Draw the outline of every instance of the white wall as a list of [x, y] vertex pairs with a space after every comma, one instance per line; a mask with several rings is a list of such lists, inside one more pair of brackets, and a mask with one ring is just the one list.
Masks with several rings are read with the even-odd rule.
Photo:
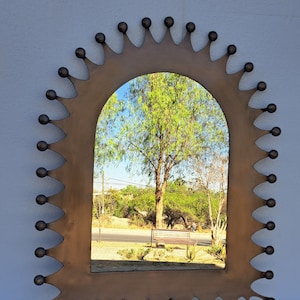
[[80, 46], [86, 48], [88, 57], [100, 63], [101, 58], [97, 51], [99, 47], [94, 40], [95, 33], [104, 32], [107, 37], [107, 42], [115, 51], [120, 51], [122, 44], [121, 34], [115, 29], [119, 21], [126, 21], [129, 26], [128, 34], [137, 45], [142, 39], [141, 19], [146, 16], [152, 18], [154, 36], [159, 40], [163, 35], [163, 19], [170, 14], [175, 20], [173, 31], [175, 41], [179, 42], [184, 32], [186, 22], [193, 21], [198, 28], [193, 35], [195, 49], [199, 50], [203, 45], [208, 32], [215, 29], [220, 37], [214, 45], [212, 56], [216, 58], [223, 54], [228, 44], [235, 43], [239, 51], [230, 60], [228, 72], [236, 71], [247, 61], [252, 61], [256, 69], [244, 78], [240, 88], [254, 87], [259, 79], [268, 82], [268, 91], [254, 95], [250, 103], [253, 107], [263, 107], [272, 102], [277, 103], [278, 111], [274, 114], [265, 114], [255, 123], [261, 128], [268, 129], [279, 125], [283, 133], [278, 137], [266, 136], [258, 141], [258, 145], [267, 151], [275, 147], [279, 152], [279, 158], [273, 161], [266, 159], [256, 166], [264, 174], [275, 173], [279, 179], [274, 185], [263, 184], [255, 190], [263, 198], [273, 197], [278, 201], [274, 209], [262, 208], [254, 214], [262, 222], [272, 220], [277, 224], [273, 232], [262, 231], [256, 234], [254, 240], [263, 246], [272, 245], [276, 248], [273, 256], [261, 255], [253, 260], [253, 265], [260, 270], [274, 270], [274, 280], [263, 279], [253, 283], [254, 290], [263, 295], [283, 300], [299, 299], [300, 238], [297, 219], [300, 211], [299, 193], [298, 189], [300, 180], [298, 150], [300, 145], [299, 132], [300, 91], [299, 78], [300, 41], [299, 37], [300, 19], [300, 2], [296, 0], [254, 0], [250, 1], [224, 0], [153, 0], [149, 1], [133, 0], [88, 1], [70, 0], [61, 1], [55, 0], [42, 1], [38, 0], [16, 1], [0, 0], [0, 129], [1, 135], [0, 158], [1, 185], [0, 194], [0, 254], [1, 259], [0, 278], [0, 299], [24, 300], [31, 299], [53, 299], [59, 291], [47, 284], [40, 286], [33, 285], [33, 277], [38, 274], [49, 275], [59, 268], [59, 264], [47, 256], [39, 260], [33, 255], [37, 246], [52, 247], [60, 240], [55, 233], [35, 231], [34, 224], [39, 218], [48, 222], [57, 218], [61, 212], [50, 205], [38, 206], [35, 202], [35, 196], [40, 193], [53, 194], [61, 188], [59, 184], [49, 179], [36, 178], [35, 168], [43, 166], [51, 170], [61, 165], [61, 159], [53, 153], [39, 152], [36, 148], [36, 142], [44, 138], [50, 143], [60, 139], [61, 133], [51, 125], [41, 126], [36, 117], [45, 112], [53, 119], [61, 118], [66, 114], [60, 104], [46, 100], [44, 94], [47, 89], [54, 88], [60, 96], [72, 96], [72, 91], [65, 81], [57, 76], [57, 69], [61, 66], [68, 67], [72, 75], [84, 78], [85, 71], [80, 62], [74, 55], [74, 50]]

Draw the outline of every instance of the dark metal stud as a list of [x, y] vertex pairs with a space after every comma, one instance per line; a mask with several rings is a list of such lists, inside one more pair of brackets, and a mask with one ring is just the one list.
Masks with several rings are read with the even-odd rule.
[[247, 62], [244, 66], [244, 70], [245, 72], [249, 72], [253, 71], [254, 67], [253, 63], [249, 62]]
[[267, 181], [270, 183], [275, 183], [277, 180], [277, 176], [275, 174], [271, 174], [267, 176]]
[[269, 230], [274, 230], [276, 226], [274, 222], [272, 221], [270, 221], [265, 224], [265, 228]]
[[189, 22], [186, 24], [186, 28], [187, 32], [191, 33], [195, 31], [196, 27], [194, 23], [193, 22]]
[[37, 275], [36, 277], [35, 275], [34, 282], [36, 285], [41, 285], [45, 283], [46, 282], [46, 278], [45, 277], [41, 275]]
[[57, 95], [55, 91], [53, 90], [47, 90], [46, 93], [46, 98], [49, 100], [53, 100], [57, 99]]
[[277, 106], [275, 104], [271, 103], [272, 104], [268, 104], [268, 106], [264, 109], [262, 110], [265, 111], [266, 111], [270, 113], [274, 113], [277, 109]]
[[279, 154], [278, 155], [278, 151], [273, 149], [274, 150], [270, 150], [268, 153], [268, 157], [272, 159], [276, 159], [277, 158]]
[[123, 22], [120, 22], [118, 25], [118, 29], [121, 33], [125, 34], [127, 32], [128, 28], [128, 27], [127, 23]]
[[281, 129], [279, 127], [275, 127], [271, 129], [270, 133], [274, 136], [279, 136], [281, 133]]
[[272, 198], [270, 198], [266, 201], [266, 205], [271, 208], [274, 207], [275, 207], [276, 203], [276, 200]]
[[48, 173], [47, 169], [46, 169], [42, 167], [41, 167], [36, 170], [36, 174], [37, 176], [42, 178], [47, 176], [48, 174]]
[[45, 114], [41, 114], [38, 119], [39, 123], [43, 125], [45, 125], [49, 123], [50, 121], [49, 117]]
[[105, 36], [103, 33], [98, 33], [95, 35], [95, 39], [97, 43], [104, 44], [105, 42], [106, 37]]
[[264, 248], [264, 252], [268, 255], [272, 255], [274, 252], [275, 251], [273, 246], [268, 246]]
[[35, 256], [39, 258], [41, 258], [45, 256], [46, 254], [47, 256], [47, 250], [42, 247], [40, 247], [36, 249], [35, 252]]
[[230, 45], [227, 47], [227, 51], [228, 55], [232, 55], [236, 53], [237, 49], [235, 45]]
[[61, 67], [58, 69], [58, 73], [60, 77], [65, 78], [69, 76], [69, 70], [65, 67]]
[[75, 51], [76, 58], [77, 57], [81, 59], [85, 59], [86, 57], [86, 52], [84, 48], [77, 48]]
[[41, 151], [44, 151], [48, 149], [48, 145], [47, 142], [43, 141], [39, 141], [37, 144], [37, 149]]
[[273, 278], [274, 277], [274, 273], [270, 270], [267, 271], [263, 273], [263, 277], [269, 280]]
[[46, 229], [47, 227], [47, 223], [42, 220], [40, 220], [36, 222], [35, 227], [38, 231], [42, 231]]
[[144, 19], [143, 17], [141, 24], [142, 22], [142, 26], [146, 29], [149, 29], [152, 23], [151, 19], [149, 17], [145, 17]]
[[213, 31], [211, 31], [210, 33], [209, 31], [208, 37], [211, 42], [214, 41], [216, 41], [218, 37], [218, 36], [217, 32]]
[[264, 91], [267, 87], [267, 86], [266, 82], [262, 81], [258, 83], [257, 86], [257, 90], [262, 91]]
[[36, 203], [40, 205], [43, 205], [48, 202], [48, 197], [44, 196], [46, 195], [41, 194], [37, 196], [36, 199]]
[[164, 23], [167, 28], [171, 28], [174, 24], [174, 19], [173, 18], [169, 16], [170, 17], [166, 17], [164, 20]]

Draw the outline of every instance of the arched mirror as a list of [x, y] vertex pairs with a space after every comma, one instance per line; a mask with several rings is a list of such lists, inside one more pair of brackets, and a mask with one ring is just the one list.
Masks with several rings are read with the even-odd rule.
[[109, 99], [101, 111], [97, 124], [94, 157], [94, 177], [92, 221], [91, 270], [96, 272], [125, 270], [208, 269], [225, 268], [226, 252], [227, 197], [229, 136], [225, 117], [217, 102], [209, 92], [196, 82], [184, 76], [172, 73], [152, 73], [135, 78], [118, 89]]
[[[251, 241], [251, 237], [257, 230], [265, 228], [271, 230], [275, 227], [275, 223], [261, 224], [252, 218], [253, 211], [263, 205], [274, 206], [275, 202], [266, 201], [256, 196], [253, 192], [254, 187], [265, 181], [276, 182], [276, 175], [265, 176], [256, 172], [253, 166], [257, 161], [268, 156], [272, 158], [277, 156], [276, 151], [264, 152], [256, 147], [255, 141], [264, 134], [280, 135], [280, 129], [276, 127], [269, 131], [260, 130], [252, 124], [262, 111], [247, 106], [251, 96], [257, 91], [263, 91], [266, 87], [265, 82], [260, 82], [251, 90], [239, 90], [239, 82], [245, 72], [252, 72], [253, 63], [245, 63], [237, 73], [229, 74], [225, 71], [228, 58], [236, 52], [236, 47], [230, 44], [224, 51], [224, 56], [214, 61], [210, 59], [210, 46], [218, 37], [216, 32], [212, 31], [208, 33], [207, 45], [199, 51], [194, 51], [190, 41], [190, 36], [196, 28], [194, 22], [186, 24], [187, 35], [180, 44], [174, 44], [169, 30], [174, 22], [173, 18], [167, 17], [164, 22], [166, 33], [160, 44], [154, 40], [150, 32], [151, 20], [145, 17], [142, 22], [145, 32], [144, 43], [139, 47], [134, 46], [127, 37], [127, 23], [119, 22], [118, 29], [124, 40], [123, 53], [117, 54], [107, 46], [104, 33], [96, 34], [95, 39], [104, 54], [104, 65], [96, 65], [87, 58], [83, 48], [76, 49], [75, 54], [86, 63], [90, 76], [88, 80], [78, 80], [70, 75], [67, 68], [59, 68], [59, 76], [71, 80], [78, 95], [73, 99], [65, 99], [58, 96], [54, 90], [47, 90], [46, 97], [50, 100], [58, 100], [67, 108], [70, 114], [66, 119], [54, 121], [42, 114], [39, 119], [41, 124], [53, 123], [64, 131], [67, 137], [51, 146], [44, 142], [38, 144], [41, 151], [49, 149], [59, 153], [67, 160], [63, 166], [55, 170], [37, 169], [37, 176], [52, 176], [64, 184], [64, 190], [58, 194], [48, 197], [41, 195], [36, 200], [41, 204], [47, 201], [62, 208], [65, 216], [55, 222], [46, 225], [42, 220], [35, 225], [38, 230], [48, 228], [59, 232], [64, 238], [63, 242], [54, 248], [45, 250], [38, 248], [35, 254], [40, 257], [46, 254], [54, 257], [62, 262], [63, 266], [56, 274], [45, 277], [37, 275], [35, 279], [36, 284], [48, 283], [56, 286], [61, 292], [57, 299], [190, 299], [196, 296], [200, 299], [213, 299], [220, 297], [227, 299], [248, 298], [257, 294], [251, 290], [251, 283], [262, 276], [271, 279], [272, 272], [262, 273], [252, 268], [250, 261], [253, 257], [265, 251], [272, 253], [271, 248], [262, 249]], [[91, 233], [93, 197], [95, 135], [99, 116], [109, 98], [125, 83], [142, 75], [156, 76], [160, 72], [185, 76], [198, 83], [209, 92], [219, 105], [227, 121], [229, 140], [229, 152], [227, 196], [226, 267], [209, 270], [198, 268], [191, 270], [157, 270], [106, 272], [91, 272]], [[182, 184], [182, 177], [174, 177], [174, 184]], [[198, 165], [191, 160], [189, 168], [195, 167], [195, 173]], [[189, 130], [189, 123], [178, 129]], [[138, 97], [136, 101], [149, 105]], [[271, 106], [265, 110], [274, 111]], [[202, 107], [194, 106], [196, 111]], [[160, 135], [159, 130], [153, 134]], [[191, 250], [187, 255], [193, 255]], [[202, 131], [196, 131], [196, 135]]]

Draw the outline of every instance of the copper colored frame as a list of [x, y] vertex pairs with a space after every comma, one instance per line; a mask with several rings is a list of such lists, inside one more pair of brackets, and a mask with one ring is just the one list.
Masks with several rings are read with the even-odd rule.
[[[124, 299], [132, 300], [151, 299], [166, 299], [187, 300], [196, 296], [200, 299], [213, 300], [218, 296], [227, 299], [247, 298], [257, 295], [250, 287], [251, 283], [263, 275], [252, 267], [249, 261], [264, 250], [251, 241], [251, 235], [265, 226], [252, 218], [252, 211], [266, 203], [253, 193], [254, 186], [266, 181], [266, 177], [256, 172], [252, 165], [268, 155], [255, 146], [255, 141], [266, 132], [257, 129], [252, 123], [262, 111], [248, 107], [249, 98], [260, 88], [242, 91], [239, 88], [239, 82], [244, 72], [251, 71], [253, 66], [249, 63], [240, 71], [234, 74], [227, 74], [226, 67], [228, 57], [234, 53], [236, 49], [232, 44], [224, 52], [224, 56], [213, 62], [210, 57], [210, 45], [217, 37], [216, 32], [210, 32], [206, 46], [199, 51], [194, 51], [191, 45], [190, 37], [195, 28], [193, 23], [187, 23], [187, 35], [180, 44], [176, 45], [172, 39], [170, 29], [173, 23], [165, 21], [166, 33], [162, 41], [158, 43], [154, 40], [149, 29], [151, 22], [147, 19], [143, 19], [145, 34], [143, 46], [137, 47], [130, 42], [126, 33], [127, 25], [121, 22], [118, 27], [124, 39], [123, 53], [118, 54], [111, 50], [105, 42], [105, 35], [96, 34], [96, 40], [104, 50], [105, 60], [104, 65], [96, 65], [86, 58], [84, 49], [77, 49], [76, 55], [84, 60], [88, 68], [90, 76], [88, 80], [78, 80], [69, 75], [67, 69], [61, 67], [59, 74], [71, 80], [77, 92], [75, 99], [66, 99], [59, 97], [52, 97], [63, 103], [70, 113], [66, 119], [51, 122], [63, 130], [67, 137], [48, 148], [61, 154], [66, 160], [64, 165], [56, 170], [48, 171], [47, 175], [54, 177], [64, 184], [64, 190], [56, 195], [49, 197], [49, 202], [62, 208], [65, 215], [56, 222], [48, 224], [48, 228], [58, 232], [64, 237], [63, 242], [54, 248], [48, 250], [47, 254], [61, 261], [63, 266], [58, 272], [46, 278], [46, 282], [59, 288], [61, 292], [57, 299], [69, 300]], [[154, 72], [172, 72], [187, 76], [203, 85], [218, 101], [227, 119], [230, 137], [228, 201], [227, 256], [226, 268], [222, 270], [149, 271], [137, 272], [122, 272], [90, 273], [91, 223], [95, 128], [101, 110], [110, 96], [122, 85], [135, 77]]]

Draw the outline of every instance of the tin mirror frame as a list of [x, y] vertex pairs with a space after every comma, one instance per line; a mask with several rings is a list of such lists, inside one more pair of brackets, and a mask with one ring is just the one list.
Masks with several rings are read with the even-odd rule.
[[[191, 22], [186, 24], [186, 35], [180, 44], [174, 44], [170, 30], [174, 22], [173, 18], [168, 17], [163, 21], [167, 31], [161, 42], [156, 42], [150, 31], [151, 21], [148, 17], [141, 20], [145, 32], [143, 45], [139, 47], [132, 44], [127, 35], [127, 24], [123, 22], [118, 24], [118, 29], [124, 40], [123, 53], [115, 53], [106, 43], [104, 33], [96, 33], [95, 40], [103, 49], [105, 62], [101, 65], [96, 65], [88, 59], [83, 48], [76, 49], [75, 54], [86, 63], [89, 73], [89, 80], [79, 80], [70, 75], [67, 68], [59, 68], [59, 75], [71, 81], [78, 95], [72, 99], [60, 98], [53, 89], [46, 92], [47, 99], [60, 101], [69, 111], [69, 116], [61, 120], [50, 120], [47, 115], [40, 115], [39, 120], [42, 125], [51, 123], [62, 129], [65, 134], [65, 138], [56, 143], [50, 145], [42, 141], [37, 144], [40, 151], [49, 149], [62, 155], [66, 160], [63, 166], [55, 170], [37, 169], [38, 177], [51, 176], [64, 184], [64, 190], [50, 197], [39, 195], [36, 200], [41, 204], [48, 202], [60, 207], [64, 212], [64, 216], [55, 222], [47, 224], [40, 221], [35, 224], [38, 231], [48, 228], [63, 235], [62, 243], [51, 249], [36, 248], [36, 256], [50, 255], [63, 263], [63, 267], [56, 273], [46, 277], [38, 275], [34, 280], [37, 285], [48, 283], [57, 287], [61, 292], [56, 299], [126, 299], [130, 300], [151, 299], [190, 299], [194, 298], [214, 300], [218, 297], [229, 299], [248, 298], [257, 295], [251, 288], [252, 282], [262, 277], [270, 279], [273, 275], [271, 271], [263, 272], [254, 269], [250, 263], [251, 259], [266, 250], [252, 242], [251, 237], [256, 231], [265, 228], [273, 230], [275, 223], [261, 224], [252, 217], [253, 210], [268, 203], [254, 194], [253, 188], [264, 181], [272, 181], [271, 177], [257, 173], [253, 166], [256, 162], [271, 155], [255, 146], [255, 141], [264, 134], [276, 134], [276, 128], [269, 131], [260, 130], [253, 125], [254, 120], [265, 110], [248, 107], [248, 102], [253, 94], [264, 90], [267, 84], [260, 82], [252, 90], [239, 90], [239, 82], [245, 72], [252, 72], [253, 63], [246, 63], [241, 70], [233, 74], [227, 74], [226, 69], [228, 58], [236, 52], [236, 47], [230, 44], [224, 51], [224, 56], [214, 61], [210, 58], [210, 46], [219, 37], [215, 31], [208, 32], [207, 45], [199, 51], [194, 51], [191, 42], [191, 37], [196, 25]], [[227, 259], [225, 269], [215, 270], [192, 270], [92, 273], [90, 269], [93, 175], [95, 131], [98, 118], [105, 103], [118, 88], [128, 81], [138, 76], [156, 72], [171, 72], [186, 76], [196, 81], [208, 90], [219, 103], [227, 120], [230, 139], [229, 146], [228, 192]]]

